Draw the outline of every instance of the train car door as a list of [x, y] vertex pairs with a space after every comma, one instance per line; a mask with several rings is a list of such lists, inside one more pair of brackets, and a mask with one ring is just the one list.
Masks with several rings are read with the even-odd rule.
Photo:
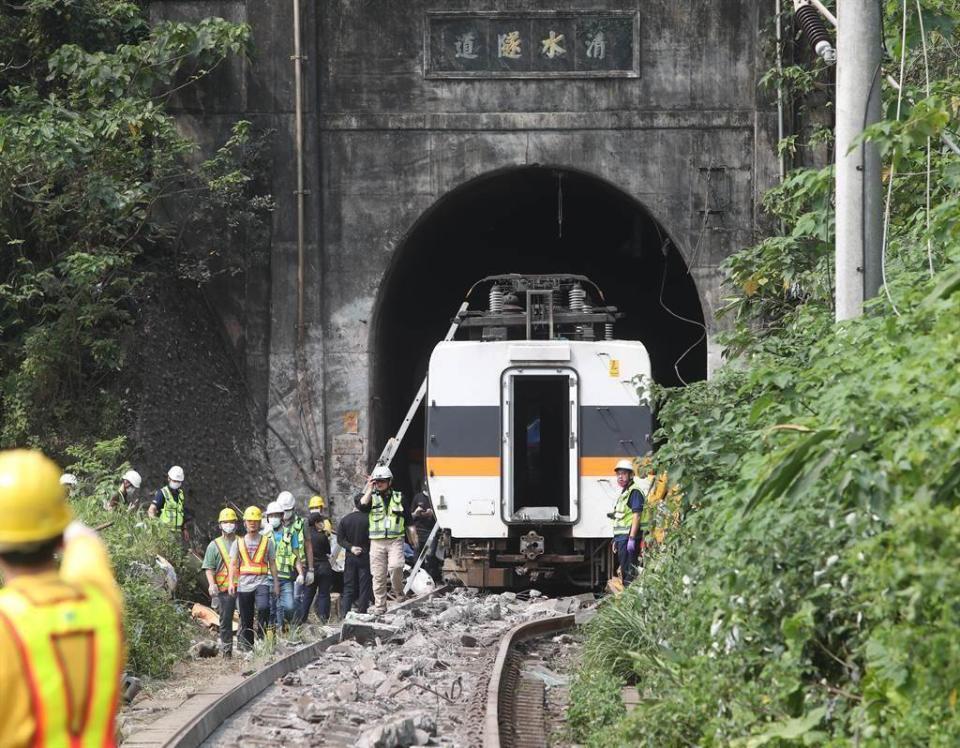
[[502, 381], [501, 410], [502, 445], [501, 460], [503, 519], [509, 523], [567, 524], [576, 522], [579, 515], [579, 390], [577, 372], [570, 368], [517, 367], [505, 370]]

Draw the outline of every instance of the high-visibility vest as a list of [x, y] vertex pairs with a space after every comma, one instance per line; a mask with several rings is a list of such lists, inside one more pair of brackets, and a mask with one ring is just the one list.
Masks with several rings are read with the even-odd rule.
[[227, 591], [229, 576], [228, 568], [230, 556], [226, 542], [222, 536], [215, 539], [215, 543], [221, 557], [221, 561], [214, 576], [215, 581], [220, 591]]
[[[633, 511], [629, 504], [629, 497], [633, 490], [639, 490], [642, 496], [644, 495], [643, 487], [639, 480], [635, 476], [630, 484], [625, 488], [618, 498], [614, 510], [613, 535], [623, 535], [628, 534], [632, 531], [633, 515]], [[645, 530], [642, 512], [641, 517], [640, 530]]]
[[70, 585], [75, 595], [46, 603], [33, 603], [22, 591], [6, 589], [0, 592], [0, 624], [10, 632], [19, 652], [36, 727], [32, 745], [38, 748], [79, 748], [115, 746], [115, 721], [119, 699], [119, 686], [124, 667], [122, 623], [120, 613], [103, 593], [93, 585]]
[[270, 573], [269, 564], [265, 559], [269, 544], [269, 537], [265, 535], [260, 537], [259, 544], [252, 558], [250, 557], [244, 537], [238, 537], [237, 541], [240, 560], [239, 573], [249, 575], [266, 575]]
[[404, 535], [404, 520], [402, 512], [402, 492], [391, 490], [388, 505], [384, 504], [382, 494], [373, 494], [371, 509], [369, 516], [369, 539], [394, 539]]
[[278, 541], [274, 532], [274, 538], [276, 550], [276, 564], [278, 576], [285, 579], [291, 577], [296, 556], [292, 546], [293, 538], [293, 533], [292, 528], [282, 528], [280, 532], [280, 538]]
[[305, 522], [303, 518], [298, 516], [292, 522], [288, 529], [297, 537], [298, 543], [298, 547], [296, 553], [302, 560], [306, 560]]
[[176, 496], [168, 486], [164, 486], [161, 490], [164, 500], [164, 504], [161, 510], [160, 519], [165, 523], [171, 525], [171, 529], [176, 530], [182, 529], [184, 522], [184, 505], [185, 497], [182, 489], [177, 489]]

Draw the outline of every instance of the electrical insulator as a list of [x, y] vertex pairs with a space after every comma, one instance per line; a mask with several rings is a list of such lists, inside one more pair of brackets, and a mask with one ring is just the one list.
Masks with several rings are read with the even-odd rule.
[[605, 335], [605, 340], [614, 340], [614, 327], [613, 323], [605, 323], [604, 327]]
[[835, 64], [837, 59], [836, 51], [831, 41], [825, 25], [817, 10], [810, 4], [809, 0], [795, 0], [795, 14], [798, 24], [802, 30], [804, 35], [814, 48], [816, 54], [828, 64]]
[[585, 290], [580, 285], [573, 285], [569, 291], [569, 299], [568, 303], [571, 311], [578, 312], [583, 311], [586, 294]]
[[503, 311], [504, 295], [502, 289], [497, 285], [493, 285], [489, 292], [489, 312], [496, 314], [501, 314]]

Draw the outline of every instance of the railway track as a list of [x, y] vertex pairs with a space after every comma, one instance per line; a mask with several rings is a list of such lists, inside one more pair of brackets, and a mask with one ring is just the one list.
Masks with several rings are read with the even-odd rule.
[[[486, 595], [461, 589], [442, 588], [391, 609], [387, 615], [367, 623], [381, 635], [366, 639], [366, 647], [337, 634], [310, 644], [260, 670], [216, 698], [202, 694], [194, 714], [179, 714], [180, 723], [165, 736], [155, 730], [153, 743], [133, 736], [129, 746], [162, 746], [169, 748], [274, 746], [411, 745], [413, 739], [449, 746], [544, 746], [543, 683], [522, 676], [524, 644], [572, 627], [574, 615], [558, 615], [583, 604], [575, 598], [537, 598], [528, 601], [510, 593]], [[404, 632], [393, 637], [393, 629]]]
[[484, 723], [483, 748], [547, 748], [549, 732], [545, 712], [545, 686], [541, 679], [525, 677], [523, 670], [524, 653], [519, 651], [521, 644], [567, 630], [575, 626], [575, 615], [567, 615], [531, 621], [514, 627], [501, 639], [489, 684]]

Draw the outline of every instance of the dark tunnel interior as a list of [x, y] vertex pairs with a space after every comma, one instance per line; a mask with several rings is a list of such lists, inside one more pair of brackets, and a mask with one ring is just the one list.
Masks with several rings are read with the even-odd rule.
[[[700, 300], [684, 261], [655, 220], [629, 196], [600, 179], [579, 172], [534, 166], [509, 170], [478, 178], [444, 197], [423, 216], [399, 248], [381, 288], [372, 335], [374, 362], [372, 386], [372, 453], [376, 455], [399, 426], [421, 382], [433, 347], [445, 334], [468, 289], [484, 276], [509, 273], [532, 274], [560, 273], [581, 274], [591, 278], [625, 317], [616, 323], [615, 338], [641, 340], [650, 354], [654, 380], [671, 387], [705, 378], [707, 351]], [[415, 491], [422, 475], [423, 417], [418, 415], [392, 464], [398, 489]], [[475, 294], [470, 305], [486, 307], [487, 299]]]

